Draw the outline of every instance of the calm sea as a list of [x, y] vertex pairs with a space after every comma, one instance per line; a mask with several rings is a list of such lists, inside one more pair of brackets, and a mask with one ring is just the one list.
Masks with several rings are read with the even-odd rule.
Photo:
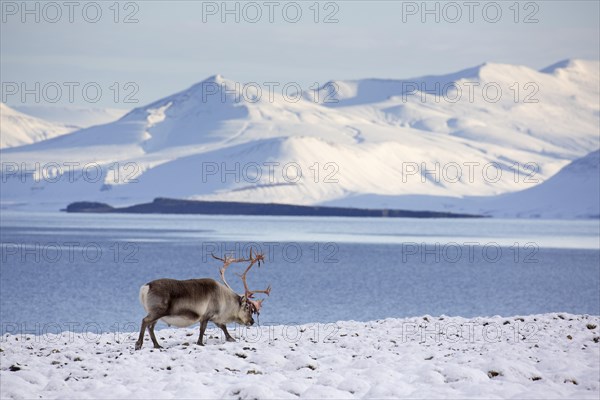
[[[567, 221], [472, 219], [384, 219], [364, 218], [146, 215], [96, 215], [53, 213], [2, 212], [1, 220], [0, 315], [3, 332], [24, 332], [39, 333], [43, 330], [137, 330], [144, 313], [138, 299], [139, 287], [146, 282], [163, 277], [179, 278], [210, 277], [218, 279], [219, 263], [210, 257], [210, 253], [246, 255], [251, 247], [265, 253], [267, 263], [249, 274], [250, 287], [260, 289], [272, 284], [272, 294], [264, 304], [260, 322], [276, 324], [360, 320], [427, 315], [473, 316], [512, 315], [553, 312], [600, 314], [600, 225], [598, 221]], [[240, 291], [242, 286], [235, 274], [241, 266], [230, 267], [229, 282]]]

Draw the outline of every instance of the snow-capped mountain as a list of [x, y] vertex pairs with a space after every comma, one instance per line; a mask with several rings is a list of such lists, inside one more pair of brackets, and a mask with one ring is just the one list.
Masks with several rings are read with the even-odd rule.
[[[537, 71], [526, 67], [498, 64], [486, 64], [447, 75], [401, 80], [368, 79], [356, 81], [331, 81], [319, 90], [291, 96], [276, 90], [271, 94], [216, 75], [180, 92], [134, 110], [112, 123], [87, 128], [54, 139], [2, 151], [6, 162], [42, 165], [24, 178], [11, 171], [3, 171], [2, 205], [51, 203], [52, 208], [78, 200], [105, 201], [117, 206], [145, 201], [158, 197], [306, 204], [340, 204], [365, 207], [382, 207], [400, 203], [409, 209], [427, 209], [428, 203], [404, 201], [409, 198], [452, 199], [452, 203], [468, 197], [494, 196], [529, 189], [549, 179], [567, 164], [599, 148], [598, 126], [600, 121], [598, 61], [571, 60]], [[44, 171], [42, 166], [75, 162], [79, 163], [68, 177], [64, 170]], [[85, 165], [92, 162], [100, 176], [92, 179]]]
[[3, 103], [0, 103], [0, 147], [1, 149], [29, 144], [60, 136], [78, 129], [78, 127], [61, 123], [53, 122], [31, 116], [15, 110]]

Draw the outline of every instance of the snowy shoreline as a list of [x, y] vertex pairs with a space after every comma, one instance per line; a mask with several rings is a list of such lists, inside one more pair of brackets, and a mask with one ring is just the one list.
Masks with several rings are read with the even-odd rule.
[[420, 317], [363, 322], [343, 321], [333, 324], [313, 324], [235, 328], [236, 343], [226, 343], [216, 329], [208, 332], [205, 347], [197, 347], [198, 327], [159, 330], [158, 336], [164, 350], [153, 350], [147, 334], [143, 350], [133, 351], [137, 333], [122, 333], [85, 334], [68, 332], [38, 336], [26, 334], [3, 334], [0, 343], [0, 398], [240, 398], [244, 399], [299, 398], [598, 398], [600, 391], [600, 316], [551, 313], [518, 317]]

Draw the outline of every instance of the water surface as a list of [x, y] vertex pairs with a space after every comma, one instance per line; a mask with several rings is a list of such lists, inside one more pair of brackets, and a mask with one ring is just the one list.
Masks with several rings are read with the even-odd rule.
[[[209, 257], [211, 252], [245, 254], [250, 247], [262, 249], [269, 261], [249, 275], [251, 287], [260, 288], [270, 283], [273, 289], [261, 315], [261, 323], [333, 322], [340, 320], [365, 320], [422, 315], [458, 315], [466, 317], [561, 312], [600, 314], [600, 227], [597, 221], [564, 221], [473, 219], [395, 219], [327, 217], [198, 216], [164, 215], [111, 215], [3, 212], [1, 221], [0, 316], [3, 332], [28, 331], [37, 332], [47, 326], [76, 330], [136, 330], [144, 314], [138, 299], [139, 286], [160, 276], [177, 278], [210, 277], [217, 279], [219, 263]], [[228, 279], [241, 292], [241, 284], [234, 274], [240, 267]]]

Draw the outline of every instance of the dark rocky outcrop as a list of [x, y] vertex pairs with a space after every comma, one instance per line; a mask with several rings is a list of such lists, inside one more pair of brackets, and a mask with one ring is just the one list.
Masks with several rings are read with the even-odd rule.
[[75, 202], [68, 205], [65, 211], [76, 213], [115, 213], [182, 214], [231, 215], [314, 216], [378, 217], [413, 218], [477, 218], [482, 216], [477, 215], [427, 211], [414, 211], [391, 209], [368, 209], [333, 207], [292, 205], [288, 204], [234, 202], [218, 201], [204, 201], [157, 198], [153, 202], [134, 205], [126, 207], [113, 207], [105, 203], [89, 202]]

